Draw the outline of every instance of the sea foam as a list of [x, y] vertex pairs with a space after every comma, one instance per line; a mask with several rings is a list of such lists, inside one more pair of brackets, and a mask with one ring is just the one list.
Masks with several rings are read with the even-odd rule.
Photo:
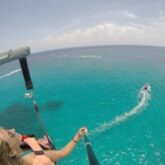
[[120, 124], [120, 123], [125, 121], [129, 119], [130, 117], [134, 116], [143, 110], [144, 110], [144, 109], [148, 103], [148, 101], [151, 97], [151, 92], [150, 94], [151, 88], [149, 85], [149, 89], [148, 91], [146, 90], [141, 89], [139, 92], [140, 99], [139, 100], [138, 104], [133, 108], [131, 110], [124, 113], [115, 117], [113, 120], [106, 122], [103, 123], [92, 131], [91, 130], [91, 134], [100, 133], [110, 129], [114, 126]]

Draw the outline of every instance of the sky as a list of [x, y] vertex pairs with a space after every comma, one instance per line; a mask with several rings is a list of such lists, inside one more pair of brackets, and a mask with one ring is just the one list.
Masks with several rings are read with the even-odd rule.
[[0, 52], [25, 46], [29, 46], [33, 52], [55, 49], [70, 47], [97, 45], [144, 45], [165, 46], [165, 0], [0, 0]]

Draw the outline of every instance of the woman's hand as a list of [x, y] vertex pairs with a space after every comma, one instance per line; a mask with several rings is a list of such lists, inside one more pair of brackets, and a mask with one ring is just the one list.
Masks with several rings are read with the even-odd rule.
[[88, 131], [86, 127], [81, 127], [83, 128], [80, 128], [78, 132], [76, 134], [73, 139], [75, 139], [73, 140], [78, 142], [82, 137], [88, 133]]
[[36, 141], [34, 137], [28, 137], [23, 140], [23, 141], [28, 144], [29, 143], [34, 142], [32, 141]]
[[27, 138], [23, 141], [27, 144], [28, 144], [33, 151], [38, 151], [42, 150], [42, 149], [35, 138], [33, 137], [29, 137], [31, 138]]
[[50, 144], [47, 138], [44, 136], [44, 137], [37, 140], [38, 144], [45, 149], [51, 149]]

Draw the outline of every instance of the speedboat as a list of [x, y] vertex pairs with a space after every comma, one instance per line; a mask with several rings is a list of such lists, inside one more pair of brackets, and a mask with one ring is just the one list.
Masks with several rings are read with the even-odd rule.
[[149, 83], [145, 83], [143, 87], [142, 88], [143, 92], [144, 91], [150, 92], [151, 88], [151, 87]]
[[141, 89], [139, 93], [139, 99], [141, 99], [147, 94], [151, 92], [151, 87], [149, 83], [145, 83]]

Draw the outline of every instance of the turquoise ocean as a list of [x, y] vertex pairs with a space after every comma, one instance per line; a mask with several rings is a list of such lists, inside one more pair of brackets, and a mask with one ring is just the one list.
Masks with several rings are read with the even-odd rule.
[[[89, 129], [89, 137], [94, 151], [101, 165], [165, 165], [165, 47], [139, 46], [96, 46], [94, 47], [89, 47], [73, 48], [47, 51], [38, 53], [32, 53], [28, 58], [28, 62], [34, 87], [34, 95], [39, 107], [45, 126], [55, 145], [59, 149], [63, 147], [74, 135], [80, 127], [85, 126]], [[21, 133], [32, 133], [39, 137], [43, 135], [30, 98], [25, 100], [24, 95], [26, 91], [18, 60], [13, 62], [1, 65], [0, 68], [0, 98], [1, 102], [0, 107], [0, 125], [7, 128], [14, 128]], [[88, 161], [83, 140], [78, 143], [78, 144], [72, 153], [65, 158], [59, 161], [59, 165], [87, 165]], [[149, 83], [151, 87], [151, 91], [144, 96], [139, 97], [141, 89], [145, 83]]]

